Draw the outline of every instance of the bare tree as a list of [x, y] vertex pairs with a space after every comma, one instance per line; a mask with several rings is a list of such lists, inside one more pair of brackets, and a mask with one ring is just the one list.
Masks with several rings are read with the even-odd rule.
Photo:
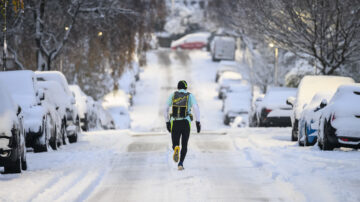
[[242, 32], [252, 37], [263, 38], [270, 42], [277, 44], [281, 48], [289, 50], [295, 53], [306, 54], [317, 60], [318, 68], [322, 74], [334, 74], [339, 69], [359, 60], [360, 42], [360, 2], [357, 0], [272, 0], [268, 1], [260, 0], [238, 0], [234, 1], [226, 0], [221, 3], [217, 0], [213, 0], [220, 5], [221, 18], [233, 26], [239, 27]]

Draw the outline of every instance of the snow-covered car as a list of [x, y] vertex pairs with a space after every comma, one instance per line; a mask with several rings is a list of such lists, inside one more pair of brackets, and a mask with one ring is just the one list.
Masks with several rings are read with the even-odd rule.
[[88, 97], [81, 89], [78, 85], [69, 85], [69, 89], [74, 93], [76, 102], [76, 106], [78, 111], [78, 114], [80, 119], [80, 123], [82, 130], [87, 131], [89, 130], [90, 114], [89, 112], [90, 110], [88, 106]]
[[216, 73], [215, 82], [218, 82], [220, 77], [223, 73], [228, 71], [233, 72], [237, 72], [238, 66], [239, 65], [235, 62], [231, 61], [221, 61], [218, 66], [217, 72]]
[[47, 151], [51, 140], [55, 138], [51, 138], [54, 133], [54, 121], [50, 115], [49, 109], [42, 105], [41, 101], [45, 98], [44, 92], [40, 89], [38, 89], [36, 78], [34, 72], [27, 70], [22, 70], [20, 71], [14, 71], [0, 72], [0, 80], [7, 89], [11, 95], [14, 101], [22, 108], [23, 120], [23, 126], [25, 130], [26, 134], [26, 147], [33, 147], [34, 152], [42, 152]]
[[248, 119], [248, 115], [251, 105], [251, 86], [249, 85], [243, 85], [243, 87], [242, 91], [232, 92], [234, 93], [228, 93], [227, 97], [224, 99], [223, 104], [224, 117], [223, 121], [225, 125], [228, 125], [232, 123], [236, 117], [241, 116], [243, 117], [243, 120]]
[[25, 140], [25, 132], [23, 128], [23, 121], [21, 113], [21, 107], [16, 104], [13, 100], [9, 92], [3, 86], [0, 82], [0, 124], [0, 166], [3, 166], [5, 173], [19, 173], [23, 170], [27, 169], [26, 153]]
[[219, 79], [218, 92], [219, 92], [218, 97], [219, 99], [223, 99], [222, 94], [223, 96], [224, 89], [226, 90], [230, 88], [230, 86], [235, 85], [233, 84], [241, 83], [242, 79], [242, 75], [240, 73], [236, 72], [226, 71], [221, 75]]
[[76, 102], [74, 94], [70, 91], [68, 83], [65, 77], [61, 72], [57, 71], [38, 71], [36, 72], [35, 72], [37, 80], [40, 81], [55, 81], [59, 83], [63, 89], [66, 94], [66, 98], [62, 98], [66, 101], [66, 112], [67, 116], [66, 121], [66, 129], [68, 137], [70, 143], [77, 142], [78, 134], [79, 132], [80, 134], [80, 120], [76, 106], [75, 107]]
[[202, 32], [200, 33], [195, 33], [186, 35], [183, 37], [171, 43], [171, 49], [175, 50], [184, 49], [190, 49], [188, 50], [197, 49], [205, 49], [208, 43], [208, 38], [210, 37], [210, 33]]
[[227, 94], [232, 93], [240, 92], [244, 91], [244, 88], [248, 88], [247, 86], [249, 85], [248, 81], [244, 80], [239, 80], [241, 81], [233, 83], [230, 85], [220, 87], [219, 93], [218, 97], [221, 99], [226, 99], [227, 95]]
[[286, 102], [293, 107], [293, 115], [291, 116], [292, 128], [291, 141], [298, 141], [298, 125], [300, 116], [303, 109], [305, 105], [309, 103], [313, 97], [317, 92], [326, 91], [335, 91], [341, 85], [346, 84], [350, 84], [355, 83], [353, 79], [349, 77], [333, 76], [315, 76], [309, 75], [304, 77], [300, 82], [296, 96], [297, 97], [289, 97]]
[[115, 129], [115, 124], [113, 119], [110, 113], [106, 110], [105, 110], [100, 102], [95, 102], [95, 108], [97, 113], [98, 121], [99, 125], [104, 129], [106, 130], [111, 129]]
[[61, 144], [66, 144], [67, 133], [66, 128], [67, 115], [66, 111], [67, 101], [67, 96], [63, 89], [59, 83], [55, 81], [37, 81], [39, 88], [43, 89], [45, 93], [45, 98], [43, 102], [42, 101], [43, 105], [47, 105], [50, 109], [50, 113], [53, 118], [54, 116], [55, 123], [56, 145], [51, 145], [54, 149], [58, 146], [63, 145]]
[[116, 129], [128, 129], [130, 126], [130, 116], [128, 111], [129, 107], [129, 103], [128, 94], [121, 90], [116, 90], [104, 96], [103, 100], [102, 105], [106, 111], [107, 110], [110, 113], [114, 121]]
[[258, 108], [262, 101], [265, 95], [266, 94], [258, 94], [257, 96], [253, 95], [253, 101], [254, 99], [252, 106], [252, 107], [249, 113], [249, 126], [251, 127], [255, 127], [259, 124], [257, 124], [258, 120], [256, 110]]
[[211, 42], [211, 51], [212, 59], [213, 61], [226, 60], [234, 60], [235, 58], [236, 42], [234, 37], [226, 36], [215, 36], [213, 40]]
[[269, 87], [264, 97], [260, 103], [258, 103], [255, 109], [256, 117], [257, 118], [256, 125], [260, 127], [291, 127], [291, 119], [290, 119], [292, 112], [292, 108], [288, 105], [286, 103], [287, 98], [291, 96], [296, 96], [297, 88], [275, 87]]
[[323, 91], [325, 92], [322, 92], [316, 93], [308, 105], [305, 106], [303, 110], [299, 119], [299, 125], [298, 142], [300, 146], [308, 146], [316, 144], [318, 131], [319, 124], [318, 120], [319, 121], [322, 109], [327, 105], [327, 101], [330, 100], [333, 95], [333, 93]]
[[328, 104], [321, 112], [318, 136], [318, 143], [319, 147], [323, 150], [331, 150], [337, 147], [342, 147], [360, 148], [360, 84], [354, 84], [350, 85], [343, 85], [338, 88], [336, 92], [331, 99]]

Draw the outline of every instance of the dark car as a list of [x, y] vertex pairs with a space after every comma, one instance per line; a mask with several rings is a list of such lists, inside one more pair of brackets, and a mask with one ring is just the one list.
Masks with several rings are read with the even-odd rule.
[[272, 87], [268, 89], [268, 90], [263, 99], [257, 106], [255, 110], [257, 120], [256, 122], [258, 127], [291, 127], [291, 120], [292, 108], [285, 103], [288, 97], [296, 95], [297, 89], [293, 88], [277, 87]]

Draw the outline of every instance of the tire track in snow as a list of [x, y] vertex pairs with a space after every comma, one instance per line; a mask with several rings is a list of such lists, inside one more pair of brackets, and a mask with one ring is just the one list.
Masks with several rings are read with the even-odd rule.
[[86, 176], [89, 171], [85, 171], [85, 173], [83, 170], [74, 172], [74, 170], [69, 169], [66, 175], [62, 176], [60, 180], [50, 186], [49, 186], [42, 192], [37, 195], [32, 201], [46, 201], [48, 200], [53, 201], [60, 197], [70, 189], [71, 189], [73, 185]]
[[96, 187], [98, 185], [99, 185], [102, 179], [105, 175], [107, 172], [107, 168], [104, 172], [100, 169], [95, 169], [97, 170], [88, 170], [84, 172], [77, 179], [72, 181], [69, 185], [69, 189], [65, 190], [64, 191], [62, 195], [57, 199], [53, 200], [56, 201], [81, 201], [87, 198]]

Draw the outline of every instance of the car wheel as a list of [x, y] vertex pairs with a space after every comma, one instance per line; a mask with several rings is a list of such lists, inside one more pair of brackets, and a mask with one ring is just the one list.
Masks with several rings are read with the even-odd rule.
[[224, 123], [225, 125], [229, 125], [230, 123], [230, 118], [226, 115], [224, 119]]
[[20, 155], [17, 160], [14, 162], [9, 163], [9, 164], [4, 166], [4, 173], [21, 173], [22, 168], [21, 157]]
[[291, 141], [297, 141], [298, 139], [298, 131], [294, 130], [294, 127], [292, 130]]
[[328, 139], [329, 129], [329, 124], [331, 124], [327, 122], [325, 118], [324, 127], [324, 132], [323, 136], [322, 149], [323, 150], [327, 151], [335, 149], [334, 148], [334, 146], [330, 143]]
[[56, 128], [55, 130], [55, 135], [52, 135], [52, 138], [50, 138], [50, 145], [53, 150], [57, 150], [58, 146], [58, 141], [56, 132]]
[[308, 139], [307, 126], [306, 122], [305, 124], [304, 133], [304, 146], [310, 146]]
[[[304, 142], [301, 142], [301, 139], [300, 134], [299, 132], [297, 140], [298, 142], [299, 147], [300, 146], [304, 146]], [[303, 136], [304, 134], [306, 129], [303, 129]]]
[[45, 140], [45, 144], [41, 144], [40, 138], [42, 137], [39, 137], [35, 143], [33, 148], [35, 153], [42, 152], [46, 152], [48, 151], [49, 143], [49, 139], [47, 135], [47, 127], [48, 127], [44, 122], [43, 127], [43, 132], [42, 136], [44, 136]]
[[4, 173], [21, 173], [22, 169], [22, 163], [21, 156], [22, 158], [21, 148], [19, 147], [20, 143], [20, 132], [18, 132], [13, 135], [16, 135], [18, 137], [17, 140], [17, 146], [18, 144], [17, 150], [17, 154], [18, 156], [15, 162], [11, 162], [11, 160], [8, 164], [4, 165]]
[[74, 133], [76, 134], [68, 137], [70, 143], [74, 143], [77, 142], [77, 133]]
[[22, 149], [22, 155], [21, 162], [22, 170], [27, 170], [27, 156], [26, 152], [27, 153], [25, 144], [24, 142]]

